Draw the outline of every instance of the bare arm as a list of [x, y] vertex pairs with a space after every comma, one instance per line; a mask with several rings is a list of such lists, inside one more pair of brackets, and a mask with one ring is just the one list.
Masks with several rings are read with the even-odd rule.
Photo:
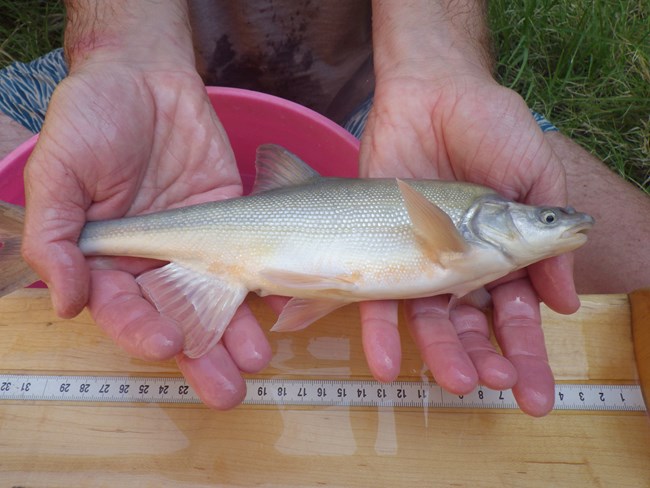
[[373, 38], [375, 70], [378, 76], [390, 76], [394, 69], [417, 76], [431, 73], [433, 69], [455, 66], [473, 66], [477, 71], [482, 70], [489, 74], [493, 67], [493, 59], [490, 46], [490, 34], [486, 21], [486, 2], [482, 0], [416, 0], [404, 2], [396, 2], [389, 0], [373, 0]]
[[136, 63], [166, 60], [170, 63], [182, 61], [190, 63], [194, 62], [191, 34], [186, 0], [65, 0], [67, 19], [64, 43], [66, 59], [73, 69], [79, 62], [108, 60]]

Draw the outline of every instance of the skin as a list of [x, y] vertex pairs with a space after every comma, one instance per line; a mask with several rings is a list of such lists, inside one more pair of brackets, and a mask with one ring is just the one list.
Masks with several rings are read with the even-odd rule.
[[[71, 317], [87, 305], [98, 325], [134, 356], [155, 360], [176, 356], [180, 369], [207, 405], [222, 409], [233, 407], [243, 399], [246, 387], [240, 373], [260, 371], [270, 360], [271, 349], [251, 312], [242, 305], [221, 342], [203, 358], [190, 359], [181, 354], [182, 338], [176, 326], [162, 317], [141, 295], [133, 276], [153, 263], [123, 259], [84, 259], [75, 244], [85, 221], [135, 214], [240, 195], [241, 186], [231, 151], [196, 73], [184, 1], [170, 0], [166, 9], [148, 9], [151, 3], [114, 0], [109, 7], [95, 0], [69, 0], [66, 50], [71, 70], [53, 96], [39, 141], [26, 169], [27, 217], [23, 255], [50, 286], [54, 305], [60, 316]], [[567, 198], [564, 167], [517, 94], [496, 84], [491, 75], [483, 10], [476, 2], [374, 2], [373, 11], [376, 84], [375, 104], [362, 143], [360, 161], [362, 176], [436, 177], [471, 181], [492, 186], [511, 198], [531, 204], [564, 205]], [[545, 261], [490, 286], [494, 304], [494, 330], [503, 354], [498, 354], [489, 341], [490, 332], [484, 314], [468, 306], [450, 307], [446, 296], [409, 301], [405, 307], [407, 324], [426, 364], [440, 384], [453, 393], [467, 393], [479, 382], [496, 389], [512, 388], [522, 410], [532, 415], [545, 415], [553, 405], [553, 378], [547, 359], [539, 315], [540, 299], [559, 312], [570, 313], [579, 305], [571, 277], [571, 259], [564, 257]], [[369, 367], [377, 379], [388, 381], [398, 376], [401, 353], [397, 325], [397, 304], [393, 302], [362, 303], [362, 338]], [[283, 300], [272, 300], [277, 309]]]
[[[575, 254], [575, 271], [576, 287], [580, 293], [630, 293], [650, 286], [650, 254], [647, 249], [650, 238], [650, 197], [638, 188], [619, 177], [593, 156], [558, 131], [545, 135], [566, 168], [570, 202], [573, 202], [596, 219], [597, 225], [590, 231], [588, 243]], [[621, 235], [616, 239], [611, 239], [612, 235]]]

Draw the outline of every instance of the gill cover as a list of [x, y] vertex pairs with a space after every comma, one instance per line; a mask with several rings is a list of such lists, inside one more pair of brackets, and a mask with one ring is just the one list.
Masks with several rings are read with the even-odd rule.
[[539, 260], [573, 250], [587, 242], [585, 233], [594, 223], [593, 218], [586, 214], [577, 212], [571, 208], [529, 206], [492, 197], [485, 197], [477, 203], [478, 207], [473, 215], [469, 226], [473, 234], [482, 241], [498, 248], [510, 259], [520, 267]]

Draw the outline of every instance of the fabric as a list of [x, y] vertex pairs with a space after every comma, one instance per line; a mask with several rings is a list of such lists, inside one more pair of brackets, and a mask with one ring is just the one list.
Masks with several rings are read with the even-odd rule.
[[372, 84], [349, 82], [355, 78], [374, 79], [371, 61], [372, 53], [371, 2], [367, 0], [239, 0], [235, 2], [219, 0], [189, 0], [188, 5], [199, 72], [207, 85], [226, 86], [255, 90], [289, 99], [314, 110], [341, 124], [338, 114], [347, 115], [372, 93]]
[[0, 71], [0, 111], [7, 115], [28, 129], [35, 133], [40, 131], [51, 96], [56, 86], [67, 74], [67, 66], [65, 62], [62, 49], [57, 49], [29, 63], [22, 63], [16, 62]]
[[542, 131], [543, 132], [557, 132], [560, 130], [548, 120], [547, 120], [545, 116], [532, 110], [530, 110], [535, 120]]
[[[372, 105], [373, 100], [371, 96], [357, 108], [347, 119], [342, 126], [357, 138], [360, 139], [365, 127]], [[532, 110], [531, 113], [538, 125], [543, 132], [551, 132], [558, 131], [560, 130], [556, 127], [542, 115]]]

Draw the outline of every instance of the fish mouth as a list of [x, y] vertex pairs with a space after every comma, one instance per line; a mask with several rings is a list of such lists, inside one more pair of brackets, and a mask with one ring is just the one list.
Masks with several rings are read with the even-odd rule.
[[560, 253], [569, 252], [579, 248], [583, 246], [588, 240], [586, 233], [586, 229], [582, 229], [579, 233], [572, 230], [567, 232], [563, 233], [560, 239], [557, 243], [557, 249]]
[[591, 228], [592, 228], [593, 224], [589, 223], [585, 223], [585, 224], [580, 225], [564, 232], [562, 237], [566, 236], [575, 235], [577, 234], [586, 235]]
[[567, 250], [577, 249], [586, 243], [588, 239], [587, 234], [593, 225], [593, 218], [592, 221], [588, 221], [575, 226], [562, 233], [561, 238]]
[[586, 235], [593, 226], [595, 224], [595, 220], [590, 216], [586, 214], [582, 214], [582, 221], [571, 227], [561, 234], [561, 238], [571, 238], [580, 237], [586, 239]]

